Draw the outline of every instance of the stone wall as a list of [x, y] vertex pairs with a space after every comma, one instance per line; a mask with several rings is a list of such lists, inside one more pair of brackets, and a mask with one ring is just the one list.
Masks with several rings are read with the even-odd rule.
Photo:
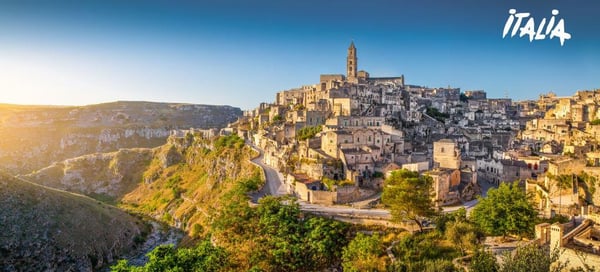
[[358, 187], [354, 186], [341, 186], [336, 189], [337, 195], [337, 202], [335, 203], [341, 204], [350, 202], [355, 201], [360, 197], [360, 192]]
[[337, 192], [323, 191], [310, 191], [310, 202], [314, 204], [328, 205], [332, 205], [336, 203], [337, 201]]
[[564, 263], [568, 261], [568, 265], [565, 271], [579, 267], [583, 268], [587, 265], [596, 269], [600, 269], [600, 255], [594, 254], [578, 251], [568, 248], [564, 248], [564, 251], [562, 251], [558, 262]]

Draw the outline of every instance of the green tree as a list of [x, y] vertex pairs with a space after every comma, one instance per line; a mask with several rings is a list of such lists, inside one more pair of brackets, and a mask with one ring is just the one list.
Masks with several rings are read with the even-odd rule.
[[497, 189], [493, 188], [489, 190], [486, 197], [480, 198], [478, 203], [473, 210], [471, 217], [474, 223], [482, 230], [488, 234], [493, 235], [499, 235], [516, 234], [521, 235], [526, 234], [530, 234], [533, 230], [537, 213], [530, 202], [530, 198], [523, 189], [522, 190], [515, 181], [515, 183], [502, 183]]
[[301, 212], [298, 204], [294, 199], [282, 197], [265, 197], [260, 200], [257, 209], [258, 223], [254, 232], [256, 249], [254, 259], [260, 268], [269, 271], [317, 271], [325, 269], [336, 263], [339, 263], [341, 256], [340, 248], [347, 244], [346, 236], [348, 229], [347, 224], [319, 217], [306, 218]]
[[466, 208], [462, 207], [457, 210], [453, 212], [449, 213], [442, 213], [438, 214], [435, 218], [435, 224], [436, 230], [440, 233], [445, 233], [447, 225], [448, 225], [454, 222], [461, 221], [467, 221], [466, 213], [467, 215]]
[[346, 235], [348, 228], [347, 224], [337, 221], [330, 220], [320, 217], [312, 217], [305, 221], [304, 226], [305, 230], [304, 241], [306, 248], [305, 252], [309, 254], [308, 259], [311, 260], [311, 265], [317, 270], [324, 270], [332, 265], [341, 258], [341, 250], [348, 242]]
[[435, 259], [433, 260], [427, 260], [423, 261], [423, 266], [424, 266], [422, 271], [427, 271], [446, 272], [455, 272], [459, 271], [454, 265], [451, 260], [439, 259]]
[[265, 197], [260, 200], [257, 208], [258, 222], [257, 228], [259, 237], [257, 241], [257, 254], [264, 262], [263, 267], [268, 270], [297, 271], [307, 264], [304, 258], [304, 249], [302, 227], [300, 223], [300, 209], [298, 203], [289, 198], [269, 197]]
[[343, 271], [351, 272], [366, 271], [385, 271], [388, 264], [382, 239], [376, 234], [370, 236], [359, 232], [356, 237], [343, 249], [342, 260]]
[[496, 258], [492, 253], [488, 252], [483, 249], [478, 249], [480, 250], [475, 251], [473, 255], [469, 266], [469, 270], [473, 272], [498, 272], [500, 268], [497, 262]]
[[558, 262], [560, 256], [560, 252], [558, 249], [550, 251], [549, 246], [540, 246], [534, 243], [517, 248], [514, 252], [506, 252], [503, 256], [503, 265], [499, 271], [502, 272], [525, 271], [530, 272], [559, 272], [566, 268], [566, 263], [562, 263]]
[[460, 250], [463, 255], [468, 251], [474, 250], [479, 244], [479, 242], [483, 235], [477, 228], [477, 227], [470, 223], [465, 221], [455, 221], [448, 224], [446, 229], [445, 236], [452, 243]]
[[577, 180], [579, 187], [579, 188], [583, 188], [585, 193], [585, 201], [589, 204], [593, 203], [593, 195], [595, 194], [596, 188], [597, 179], [595, 176], [591, 175], [584, 171], [583, 171], [578, 175], [577, 176]]
[[552, 175], [553, 174], [548, 173], [548, 177], [556, 182], [555, 184], [559, 191], [559, 214], [562, 207], [562, 191], [566, 189], [568, 189], [572, 187], [573, 180], [573, 176], [568, 174], [564, 174], [556, 176]]
[[127, 260], [119, 260], [116, 264], [110, 267], [111, 271], [114, 272], [126, 272], [141, 271], [142, 268], [129, 265]]
[[203, 240], [195, 248], [188, 248], [176, 249], [171, 245], [162, 245], [157, 247], [147, 255], [149, 259], [147, 263], [142, 267], [128, 266], [127, 261], [123, 260], [119, 261], [115, 266], [111, 267], [111, 271], [146, 271], [150, 272], [157, 271], [225, 271], [229, 264], [228, 255], [224, 249], [213, 246], [209, 240]]
[[382, 196], [382, 202], [387, 205], [390, 209], [393, 221], [400, 222], [406, 220], [413, 220], [422, 232], [422, 225], [421, 220], [423, 217], [428, 218], [435, 216], [437, 213], [434, 207], [432, 189], [433, 179], [428, 176], [421, 176], [418, 172], [414, 172], [403, 169], [397, 171], [393, 171], [389, 178], [385, 180], [385, 185]]

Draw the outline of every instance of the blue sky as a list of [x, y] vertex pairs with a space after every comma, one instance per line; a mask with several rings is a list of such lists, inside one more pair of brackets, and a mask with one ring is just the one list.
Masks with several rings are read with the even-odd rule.
[[[357, 1], [353, 0], [255, 1], [87, 1], [83, 0], [57, 1], [0, 1], [0, 103], [77, 105], [122, 100], [136, 100], [234, 105], [248, 110], [263, 102], [274, 101], [275, 92], [317, 82], [321, 73], [344, 73], [346, 52], [349, 42], [353, 39], [358, 49], [359, 69], [367, 70], [373, 76], [405, 75], [406, 83], [432, 87], [459, 86], [462, 90], [485, 89], [490, 97], [535, 98], [542, 92], [553, 91], [560, 95], [570, 95], [577, 90], [600, 88], [600, 22], [596, 19], [600, 10], [600, 2], [589, 0], [485, 0]], [[557, 39], [530, 42], [524, 37], [502, 38], [502, 31], [510, 8], [531, 13], [536, 23], [551, 16], [551, 9], [558, 9], [572, 38], [562, 46]]]

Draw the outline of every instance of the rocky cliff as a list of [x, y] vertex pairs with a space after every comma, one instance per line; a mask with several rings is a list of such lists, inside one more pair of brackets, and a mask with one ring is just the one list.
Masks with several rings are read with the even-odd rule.
[[0, 105], [0, 164], [14, 174], [25, 174], [59, 161], [87, 154], [116, 151], [121, 148], [152, 148], [164, 144], [172, 129], [207, 128], [220, 128], [237, 119], [242, 113], [238, 107], [222, 106], [142, 102], [116, 102], [103, 104], [75, 107], [28, 106], [8, 105]]
[[144, 173], [144, 182], [134, 190], [123, 196], [120, 204], [123, 208], [148, 215], [188, 232], [191, 237], [209, 228], [209, 223], [215, 211], [219, 210], [223, 204], [231, 201], [225, 196], [244, 180], [255, 180], [257, 188], [261, 178], [261, 170], [250, 162], [250, 158], [256, 155], [255, 151], [244, 145], [244, 140], [236, 136], [221, 137], [215, 140], [207, 140], [198, 135], [194, 137], [170, 138], [167, 144], [159, 148], [153, 160]]
[[152, 149], [122, 149], [117, 152], [87, 155], [66, 160], [24, 176], [28, 180], [53, 187], [84, 194], [100, 200], [114, 203], [126, 209], [147, 215], [193, 234], [207, 226], [210, 215], [220, 203], [224, 194], [231, 190], [239, 180], [250, 179], [260, 179], [260, 169], [250, 163], [250, 159], [256, 152], [244, 145], [244, 140], [236, 136], [221, 137], [217, 139], [205, 139], [199, 134], [188, 134], [181, 137], [171, 136], [163, 146]]
[[48, 188], [21, 180], [0, 172], [0, 231], [0, 271], [88, 271], [100, 269], [136, 247], [143, 239], [143, 233], [147, 232], [147, 226], [141, 221], [116, 208], [84, 196]]

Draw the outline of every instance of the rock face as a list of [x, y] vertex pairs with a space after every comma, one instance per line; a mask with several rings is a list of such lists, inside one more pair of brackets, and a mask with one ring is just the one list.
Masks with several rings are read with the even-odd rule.
[[244, 140], [236, 136], [222, 137], [225, 141], [206, 139], [201, 134], [180, 136], [170, 136], [164, 145], [151, 149], [122, 149], [116, 152], [92, 154], [66, 160], [24, 176], [29, 181], [77, 193], [85, 194], [99, 200], [117, 203], [122, 208], [146, 215], [186, 231], [190, 232], [195, 224], [208, 229], [210, 211], [216, 209], [211, 205], [218, 205], [223, 193], [229, 191], [240, 180], [260, 177], [260, 169], [250, 162], [250, 158], [256, 154], [244, 144]]
[[238, 107], [222, 106], [141, 102], [116, 102], [112, 103], [75, 107], [20, 106], [14, 105], [0, 105], [0, 164], [14, 174], [25, 174], [56, 162], [86, 154], [116, 151], [121, 148], [152, 148], [164, 144], [172, 129], [207, 128], [221, 128], [236, 120], [243, 113]]
[[21, 180], [0, 172], [0, 234], [0, 271], [90, 271], [99, 269], [114, 261], [137, 246], [143, 239], [142, 233], [147, 232], [147, 226], [139, 220], [113, 207], [84, 196], [48, 188]]

